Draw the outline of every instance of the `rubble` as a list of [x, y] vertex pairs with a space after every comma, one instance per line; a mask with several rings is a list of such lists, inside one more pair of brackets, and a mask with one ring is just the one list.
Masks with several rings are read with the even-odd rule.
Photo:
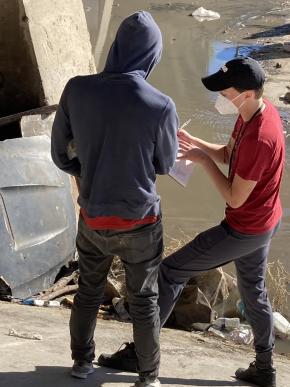
[[240, 345], [248, 345], [252, 343], [254, 339], [252, 329], [249, 325], [245, 324], [241, 324], [239, 318], [219, 318], [210, 325], [208, 329], [204, 330], [204, 333], [213, 336], [221, 338], [225, 340], [230, 340]]
[[229, 318], [221, 317], [214, 321], [212, 326], [216, 329], [231, 331], [240, 327], [240, 319], [238, 318]]
[[290, 104], [290, 92], [286, 92], [286, 94], [280, 97], [280, 100], [283, 100], [285, 103]]
[[9, 328], [9, 332], [8, 334], [9, 336], [13, 336], [19, 338], [35, 340], [41, 340], [43, 339], [42, 335], [33, 333], [25, 332], [20, 332], [16, 330], [11, 328], [10, 330]]
[[283, 44], [283, 48], [284, 52], [290, 53], [290, 42], [284, 42]]

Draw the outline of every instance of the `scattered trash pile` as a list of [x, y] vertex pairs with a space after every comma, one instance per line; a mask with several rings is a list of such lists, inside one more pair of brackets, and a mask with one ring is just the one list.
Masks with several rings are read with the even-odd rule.
[[241, 324], [240, 319], [238, 318], [229, 318], [221, 317], [216, 320], [207, 328], [207, 332], [211, 335], [225, 339], [229, 339], [233, 341], [238, 344], [243, 344], [250, 345], [253, 341], [253, 335], [252, 330], [250, 326], [246, 324]]
[[[243, 304], [239, 297], [236, 279], [219, 268], [199, 275], [195, 278], [191, 279], [185, 288], [166, 325], [168, 327], [198, 332], [202, 334], [216, 337], [226, 340], [230, 340], [238, 344], [250, 345], [253, 341], [253, 334], [250, 325], [246, 322]], [[54, 285], [34, 296], [23, 300], [19, 299], [12, 299], [11, 301], [26, 305], [31, 305], [41, 307], [63, 307], [70, 308], [73, 303], [73, 299], [78, 287], [78, 260], [70, 262], [69, 268], [64, 268]], [[98, 318], [126, 322], [131, 322], [129, 307], [126, 296], [125, 275], [121, 261], [116, 257], [113, 262], [105, 290], [103, 303], [98, 311]], [[274, 312], [274, 319], [276, 334], [283, 339], [290, 339], [290, 324], [280, 313]], [[20, 332], [8, 332], [18, 337], [22, 337]]]

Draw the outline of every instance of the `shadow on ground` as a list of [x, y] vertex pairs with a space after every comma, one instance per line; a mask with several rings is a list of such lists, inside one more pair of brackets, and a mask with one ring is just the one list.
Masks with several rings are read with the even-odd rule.
[[274, 44], [268, 44], [259, 48], [254, 47], [252, 53], [251, 51], [251, 56], [256, 59], [261, 60], [278, 60], [282, 58], [289, 58], [290, 56], [290, 52], [287, 52], [283, 50], [283, 48], [282, 44], [276, 43], [272, 43]]
[[244, 39], [255, 39], [269, 37], [273, 37], [286, 35], [290, 34], [290, 23], [288, 23], [275, 27], [274, 27], [268, 30], [255, 33], [252, 34], [246, 38]]
[[[131, 375], [125, 374], [106, 368], [100, 367], [95, 369], [95, 373], [89, 376], [87, 380], [75, 379], [69, 376], [70, 368], [66, 367], [50, 366], [36, 366], [35, 371], [27, 372], [12, 372], [0, 373], [0, 387], [50, 387], [74, 387], [84, 385], [87, 387], [96, 387], [101, 386], [105, 387], [114, 386], [119, 386], [123, 384], [133, 386], [137, 376], [133, 374]], [[160, 377], [160, 380], [163, 386], [244, 386], [246, 385], [235, 380], [231, 381], [199, 379], [189, 379]]]

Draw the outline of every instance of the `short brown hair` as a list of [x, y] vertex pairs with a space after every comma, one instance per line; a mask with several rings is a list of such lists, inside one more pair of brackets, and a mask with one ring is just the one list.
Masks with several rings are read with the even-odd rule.
[[[261, 87], [261, 88], [253, 90], [255, 93], [255, 95], [256, 99], [260, 99], [263, 95], [264, 91], [264, 87]], [[238, 92], [243, 93], [241, 92], [249, 91], [245, 89], [235, 88]]]

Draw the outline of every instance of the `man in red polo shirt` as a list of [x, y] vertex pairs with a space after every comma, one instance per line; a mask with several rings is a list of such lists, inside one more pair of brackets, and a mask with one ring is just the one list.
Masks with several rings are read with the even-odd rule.
[[[274, 344], [273, 321], [272, 311], [265, 286], [266, 263], [271, 240], [279, 226], [282, 214], [281, 204], [279, 194], [285, 155], [285, 143], [281, 120], [278, 112], [270, 102], [262, 98], [265, 75], [263, 70], [255, 60], [247, 57], [240, 57], [226, 63], [218, 72], [201, 80], [207, 89], [219, 92], [215, 107], [222, 114], [240, 113], [228, 145], [211, 144], [195, 137], [183, 130], [179, 131], [181, 154], [180, 158], [190, 160], [201, 165], [209, 176], [226, 203], [225, 219], [219, 225], [201, 233], [192, 241], [175, 253], [164, 259], [159, 270], [159, 301], [161, 326], [165, 323], [188, 280], [200, 272], [224, 265], [233, 260], [236, 266], [239, 290], [244, 303], [246, 316], [253, 329], [256, 360], [246, 369], [237, 369], [236, 377], [259, 386], [276, 387], [276, 371], [273, 367], [272, 357]], [[120, 352], [110, 356], [102, 355], [101, 360], [102, 364], [117, 367], [121, 357], [133, 358], [133, 347], [131, 343], [123, 355]], [[216, 164], [229, 164], [229, 173], [226, 177]]]

